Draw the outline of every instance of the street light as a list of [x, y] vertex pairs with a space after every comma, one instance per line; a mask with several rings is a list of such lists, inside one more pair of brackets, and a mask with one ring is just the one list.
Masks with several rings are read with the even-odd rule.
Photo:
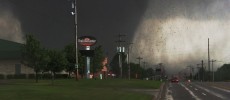
[[71, 12], [72, 15], [74, 15], [75, 25], [75, 40], [76, 52], [75, 50], [76, 54], [75, 56], [76, 56], [75, 70], [76, 68], [76, 79], [78, 82], [78, 66], [79, 68], [78, 64], [79, 66], [78, 61], [78, 44], [77, 37], [78, 39], [77, 32], [77, 0], [74, 0], [72, 3], [72, 8], [74, 8], [74, 12]]

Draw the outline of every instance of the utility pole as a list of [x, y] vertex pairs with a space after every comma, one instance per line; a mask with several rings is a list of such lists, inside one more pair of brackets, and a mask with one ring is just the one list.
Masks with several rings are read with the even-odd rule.
[[[137, 59], [139, 60], [139, 67], [141, 67], [141, 60], [144, 59], [139, 56]], [[143, 74], [142, 72], [142, 76], [143, 78]]]
[[146, 66], [146, 63], [148, 63], [144, 61], [143, 63], [143, 67], [145, 70]]
[[214, 74], [213, 63], [217, 60], [213, 60], [211, 61], [212, 63], [212, 81], [214, 82], [215, 81], [214, 78]]
[[118, 42], [119, 47], [116, 49], [118, 50], [119, 62], [120, 74], [120, 78], [122, 78], [122, 56], [121, 56], [123, 52], [124, 54], [124, 47], [121, 46], [121, 43], [126, 41], [122, 41], [121, 37], [126, 36], [126, 35], [119, 34], [119, 36], [118, 34], [119, 40], [115, 42]]
[[203, 66], [204, 64], [202, 59], [201, 63], [202, 67], [202, 81], [204, 81], [204, 79], [205, 73], [204, 75], [205, 71]]
[[191, 66], [186, 66], [189, 68], [190, 72], [191, 79], [193, 80], [193, 67]]
[[72, 7], [74, 10], [75, 11], [70, 13], [72, 13], [73, 16], [74, 14], [75, 26], [75, 43], [76, 51], [75, 49], [76, 55], [75, 54], [76, 59], [75, 68], [76, 70], [75, 75], [76, 73], [76, 78], [75, 78], [77, 82], [78, 80], [78, 66], [79, 68], [78, 64], [79, 66], [78, 61], [78, 42], [77, 38], [78, 40], [77, 31], [77, 0], [74, 0], [72, 3]]
[[197, 72], [198, 77], [198, 81], [200, 81], [200, 70], [201, 72], [199, 65], [201, 64], [197, 64], [198, 74]]
[[141, 60], [144, 59], [140, 57], [136, 58], [139, 60], [139, 67], [141, 67]]
[[131, 44], [132, 44], [134, 43], [129, 43], [128, 46], [128, 53], [127, 57], [128, 69], [128, 75], [130, 81], [130, 75], [131, 71], [130, 66], [130, 48]]
[[208, 81], [211, 81], [210, 72], [210, 58], [209, 45], [209, 37], [208, 40]]

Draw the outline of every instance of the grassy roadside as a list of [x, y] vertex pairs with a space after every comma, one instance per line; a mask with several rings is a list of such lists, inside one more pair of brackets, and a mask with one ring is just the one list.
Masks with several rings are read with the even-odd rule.
[[38, 83], [35, 83], [34, 80], [10, 80], [10, 81], [3, 84], [0, 83], [0, 96], [2, 100], [93, 100], [91, 99], [98, 100], [151, 100], [152, 96], [141, 92], [129, 91], [129, 89], [156, 89], [160, 87], [161, 82], [154, 81], [134, 80], [81, 80], [77, 82], [74, 80], [55, 80], [53, 87], [50, 80], [42, 80]]

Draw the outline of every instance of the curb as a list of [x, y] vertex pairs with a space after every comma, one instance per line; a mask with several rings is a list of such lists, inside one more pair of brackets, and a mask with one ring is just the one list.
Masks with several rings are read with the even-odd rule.
[[163, 92], [163, 90], [165, 86], [165, 82], [163, 82], [160, 87], [160, 89], [157, 95], [157, 96], [154, 97], [153, 100], [159, 100], [163, 97], [161, 97]]

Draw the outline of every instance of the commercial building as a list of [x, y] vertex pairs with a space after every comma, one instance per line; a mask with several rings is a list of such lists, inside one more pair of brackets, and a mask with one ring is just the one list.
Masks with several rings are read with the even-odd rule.
[[30, 74], [34, 73], [33, 69], [25, 66], [21, 63], [21, 54], [22, 44], [10, 41], [0, 39], [0, 74], [5, 76], [8, 75], [12, 75], [17, 74], [15, 75], [24, 74]]

